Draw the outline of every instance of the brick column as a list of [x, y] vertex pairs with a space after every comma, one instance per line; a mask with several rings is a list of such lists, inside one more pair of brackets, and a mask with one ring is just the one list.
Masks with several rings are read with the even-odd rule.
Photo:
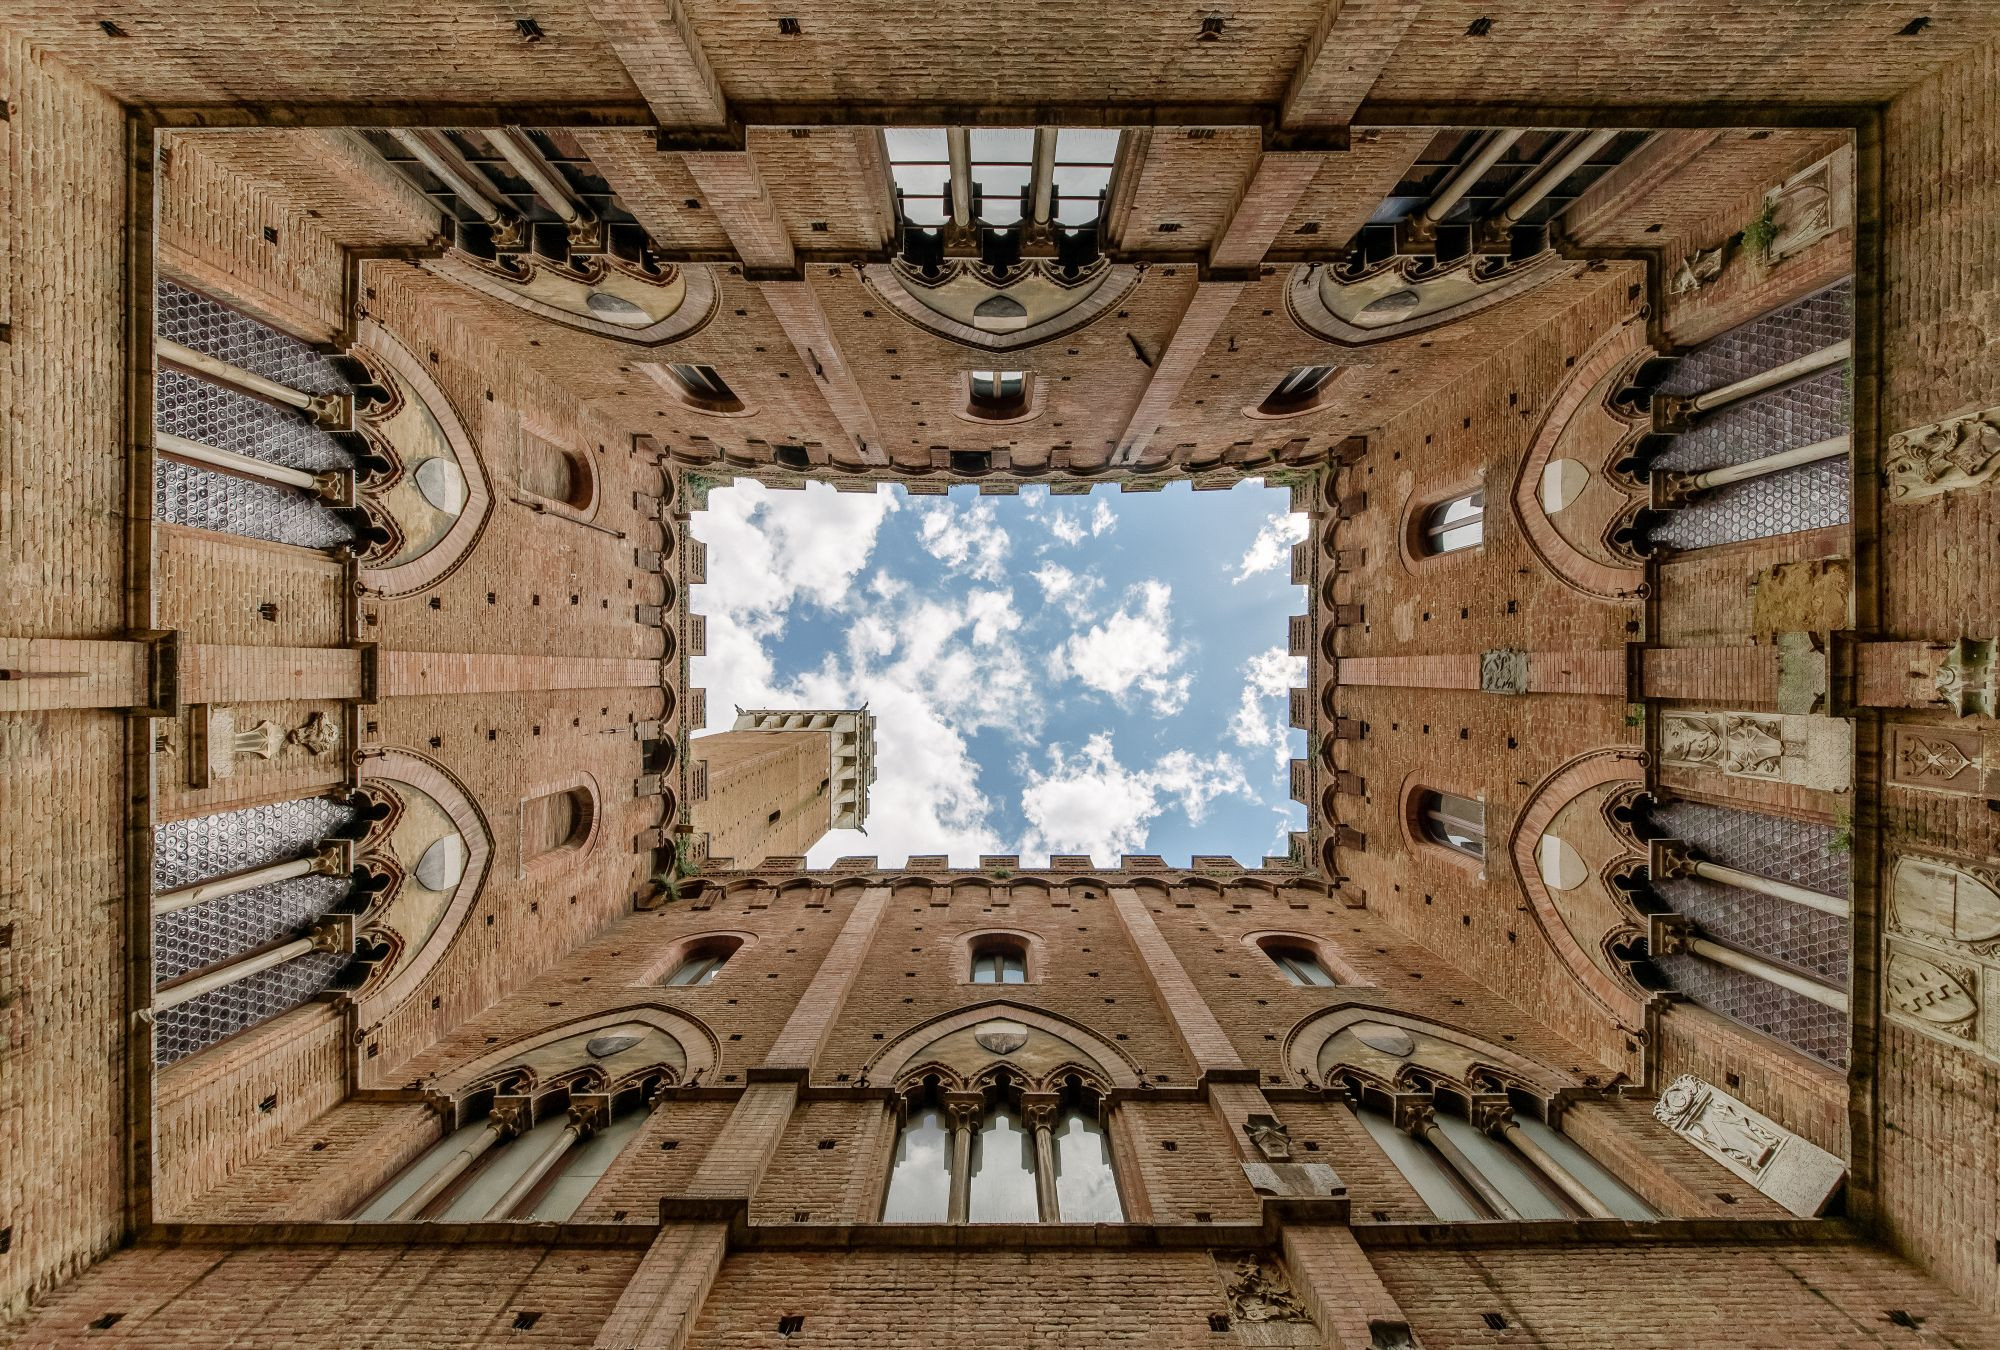
[[1329, 1225], [1286, 1225], [1282, 1240], [1284, 1258], [1297, 1288], [1320, 1329], [1328, 1335], [1328, 1345], [1344, 1350], [1374, 1350], [1379, 1347], [1416, 1344], [1405, 1313], [1379, 1278], [1367, 1256], [1348, 1228]]
[[1117, 462], [1131, 464], [1141, 458], [1153, 434], [1170, 410], [1182, 388], [1201, 363], [1210, 345], [1243, 293], [1245, 283], [1233, 282], [1202, 282], [1178, 324], [1118, 442]]
[[0, 681], [0, 712], [95, 708], [141, 707], [148, 702], [148, 652], [146, 644], [136, 642], [29, 638], [0, 638], [0, 666], [7, 674]]
[[686, 1345], [701, 1307], [716, 1278], [727, 1251], [727, 1225], [717, 1223], [668, 1224], [652, 1244], [593, 1342], [594, 1350], [677, 1350]]
[[494, 694], [533, 691], [655, 687], [662, 683], [662, 662], [656, 658], [609, 658], [420, 652], [381, 652], [379, 697], [445, 694]]
[[751, 1197], [776, 1151], [796, 1103], [799, 1084], [809, 1079], [812, 1066], [836, 1022], [870, 948], [888, 900], [888, 887], [869, 887], [856, 904], [824, 960], [741, 1097], [717, 1141], [705, 1157], [688, 1187], [689, 1195]]

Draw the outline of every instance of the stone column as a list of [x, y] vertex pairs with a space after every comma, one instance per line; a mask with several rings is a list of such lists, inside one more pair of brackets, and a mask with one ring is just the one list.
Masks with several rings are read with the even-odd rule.
[[1845, 898], [1828, 895], [1786, 882], [1705, 861], [1684, 840], [1656, 839], [1649, 843], [1649, 872], [1655, 881], [1694, 876], [1745, 889], [1844, 918], [1850, 915], [1850, 904]]
[[354, 915], [328, 914], [315, 923], [310, 935], [251, 954], [231, 963], [174, 983], [156, 991], [153, 1002], [154, 1013], [173, 1008], [259, 972], [272, 968], [315, 951], [351, 953], [355, 945]]
[[416, 1219], [493, 1146], [520, 1133], [528, 1119], [528, 1104], [525, 1098], [496, 1099], [482, 1131], [466, 1143], [436, 1172], [422, 1185], [402, 1202], [390, 1216], [391, 1221]]
[[336, 839], [324, 845], [309, 857], [228, 874], [197, 884], [154, 894], [153, 913], [157, 916], [278, 882], [307, 875], [340, 876], [348, 874], [354, 866], [354, 843]]
[[1610, 1219], [1617, 1217], [1584, 1183], [1522, 1129], [1510, 1106], [1504, 1099], [1483, 1103], [1476, 1109], [1476, 1122], [1482, 1129], [1504, 1141], [1554, 1185], [1575, 1205], [1591, 1218]]
[[1654, 956], [1685, 954], [1699, 957], [1762, 979], [1844, 1013], [1850, 1009], [1847, 993], [1755, 955], [1702, 936], [1697, 928], [1683, 916], [1675, 914], [1652, 915], [1649, 937], [1649, 949]]
[[573, 1096], [564, 1128], [535, 1158], [521, 1175], [483, 1216], [488, 1220], [506, 1220], [564, 1159], [576, 1144], [609, 1123], [611, 1099], [607, 1096], [592, 1094]]
[[1040, 1223], [1059, 1222], [1059, 1199], [1056, 1187], [1055, 1152], [1052, 1133], [1060, 1105], [1060, 1098], [1055, 1093], [1024, 1093], [1022, 1097], [1022, 1115], [1024, 1124], [1032, 1131], [1034, 1140], [1037, 1191]]
[[1522, 1216], [1478, 1169], [1436, 1123], [1434, 1107], [1429, 1099], [1412, 1097], [1398, 1100], [1396, 1125], [1415, 1137], [1430, 1144], [1446, 1163], [1499, 1218], [1519, 1221]]
[[977, 1092], [949, 1092], [944, 1095], [944, 1106], [952, 1134], [952, 1152], [948, 1214], [948, 1223], [968, 1222], [972, 1143], [972, 1136], [979, 1126], [985, 1110], [985, 1094]]

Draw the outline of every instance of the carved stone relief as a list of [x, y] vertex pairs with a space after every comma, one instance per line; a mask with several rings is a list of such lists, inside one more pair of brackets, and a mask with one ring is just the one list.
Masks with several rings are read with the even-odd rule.
[[1993, 639], [1982, 640], [1960, 637], [1950, 645], [1934, 676], [1934, 687], [1938, 701], [1962, 717], [1976, 715], [1992, 718], [2000, 715], [2000, 661], [1995, 661], [2000, 642]]
[[2000, 998], [2000, 865], [1904, 853], [1893, 860], [1886, 927], [1891, 938], [1884, 978], [1884, 1006], [1892, 1021], [1950, 1043], [1975, 1048], [1990, 1058], [2000, 1059], [2000, 1018], [1994, 1015], [1995, 998]]
[[1654, 1109], [1656, 1118], [1724, 1166], [1800, 1217], [1817, 1217], [1844, 1179], [1846, 1168], [1839, 1158], [1790, 1132], [1726, 1092], [1693, 1075], [1681, 1075], [1663, 1091]]
[[1797, 174], [1765, 195], [1774, 234], [1766, 250], [1766, 259], [1773, 264], [1802, 251], [1841, 228], [1852, 216], [1852, 159], [1843, 148]]
[[1529, 677], [1528, 652], [1514, 649], [1496, 649], [1481, 653], [1480, 662], [1480, 686], [1483, 691], [1507, 694], [1521, 694], [1527, 692]]
[[1726, 242], [1708, 250], [1698, 249], [1683, 257], [1668, 283], [1669, 293], [1676, 297], [1689, 295], [1718, 279], [1724, 270], [1728, 245]]
[[1254, 1253], [1243, 1253], [1230, 1260], [1219, 1253], [1216, 1258], [1221, 1269], [1232, 1322], [1245, 1324], [1274, 1323], [1311, 1324], [1311, 1317], [1280, 1266], [1273, 1259]]
[[1987, 484], [2000, 470], [2000, 406], [1982, 410], [1964, 409], [1938, 421], [1905, 430], [1890, 437], [1881, 471], [1890, 497], [1898, 501], [1915, 500]]
[[1660, 750], [1663, 765], [1715, 769], [1729, 776], [1788, 783], [1831, 791], [1847, 791], [1851, 784], [1851, 730], [1844, 721], [1828, 717], [1727, 712], [1669, 711], [1663, 715]]
[[1986, 783], [1992, 763], [1984, 734], [1975, 730], [1945, 727], [1898, 724], [1891, 727], [1890, 778], [1896, 786], [1919, 790], [1977, 796], [1988, 794]]
[[1293, 1155], [1287, 1127], [1274, 1117], [1266, 1114], [1258, 1114], [1247, 1117], [1242, 1127], [1249, 1140], [1263, 1157], [1271, 1161], [1289, 1161]]
[[339, 746], [341, 737], [339, 723], [316, 710], [300, 725], [287, 733], [285, 739], [287, 743], [301, 748], [314, 757], [329, 754]]

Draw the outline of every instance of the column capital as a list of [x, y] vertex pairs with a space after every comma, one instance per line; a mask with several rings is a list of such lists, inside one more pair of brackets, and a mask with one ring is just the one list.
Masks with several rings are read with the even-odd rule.
[[1681, 839], [1655, 838], [1648, 842], [1648, 868], [1651, 879], [1656, 882], [1694, 876], [1694, 866], [1699, 859], [1691, 845]]
[[980, 1091], [947, 1091], [942, 1096], [942, 1102], [948, 1119], [954, 1129], [976, 1129], [986, 1110], [986, 1094]]
[[1035, 1130], [1052, 1129], [1056, 1122], [1061, 1103], [1059, 1095], [1052, 1092], [1031, 1092], [1022, 1094], [1021, 1101], [1022, 1116], [1025, 1124]]

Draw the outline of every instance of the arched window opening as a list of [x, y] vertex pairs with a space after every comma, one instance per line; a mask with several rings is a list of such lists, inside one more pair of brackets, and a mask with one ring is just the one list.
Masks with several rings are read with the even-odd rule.
[[578, 511], [589, 509], [593, 495], [593, 481], [590, 467], [582, 458], [525, 429], [521, 433], [518, 460], [518, 484], [524, 492], [547, 501], [554, 501]]
[[1354, 1107], [1360, 1122], [1436, 1217], [1449, 1221], [1599, 1218], [1652, 1219], [1657, 1213], [1576, 1143], [1539, 1120], [1487, 1102], [1475, 1110], [1453, 1093], [1439, 1092], [1429, 1109], [1404, 1110], [1401, 1122], [1369, 1103]]
[[523, 862], [527, 863], [557, 851], [581, 848], [590, 835], [594, 814], [592, 796], [586, 788], [576, 787], [531, 798], [523, 802], [521, 817], [521, 846]]
[[971, 982], [975, 984], [1024, 984], [1027, 978], [1026, 950], [1020, 943], [1004, 939], [983, 939], [974, 946], [971, 968]]
[[1303, 987], [1335, 987], [1338, 982], [1326, 969], [1316, 952], [1298, 943], [1276, 942], [1264, 942], [1261, 946], [1274, 965], [1295, 985]]
[[580, 1094], [556, 1103], [538, 1122], [528, 1119], [534, 1105], [523, 1097], [497, 1097], [488, 1111], [445, 1136], [368, 1200], [354, 1217], [363, 1221], [563, 1221], [572, 1217], [647, 1119], [649, 1091], [643, 1086], [612, 1097]]
[[1063, 1223], [1123, 1223], [1124, 1213], [1098, 1093], [1073, 1077], [1059, 1090], [1041, 1090], [1010, 1081], [1004, 1073], [984, 1091], [945, 1093], [934, 1076], [908, 1092], [883, 1208], [884, 1222]]
[[1007, 420], [1019, 417], [1028, 410], [1028, 373], [1021, 370], [975, 370], [970, 372], [968, 380], [969, 397], [967, 410], [972, 416], [993, 420]]
[[669, 987], [700, 987], [711, 983], [742, 944], [739, 939], [712, 939], [690, 946], [681, 961], [662, 983]]
[[665, 369], [690, 405], [703, 410], [715, 412], [738, 412], [744, 410], [745, 404], [713, 366], [690, 363], [668, 363]]
[[1481, 802], [1453, 794], [1426, 790], [1420, 794], [1417, 803], [1417, 822], [1428, 839], [1467, 857], [1483, 861], [1485, 844], [1484, 806]]
[[1418, 550], [1426, 556], [1436, 556], [1479, 546], [1483, 540], [1483, 489], [1477, 489], [1434, 504], [1423, 513]]
[[1314, 365], [1293, 368], [1276, 385], [1257, 408], [1257, 412], [1266, 416], [1283, 416], [1306, 412], [1319, 405], [1336, 370], [1332, 365]]

